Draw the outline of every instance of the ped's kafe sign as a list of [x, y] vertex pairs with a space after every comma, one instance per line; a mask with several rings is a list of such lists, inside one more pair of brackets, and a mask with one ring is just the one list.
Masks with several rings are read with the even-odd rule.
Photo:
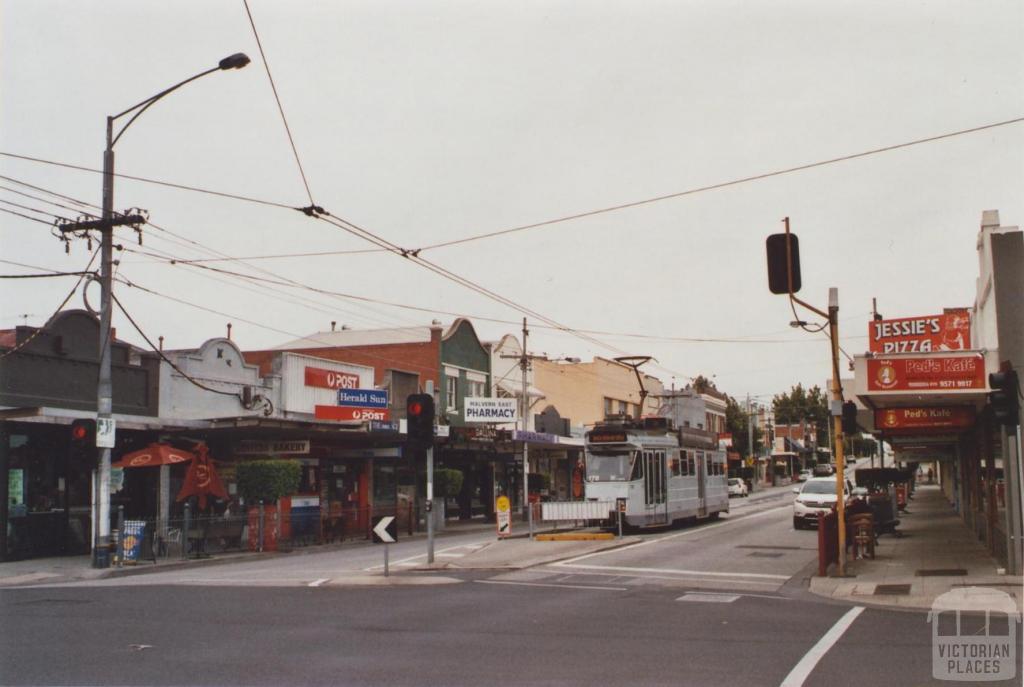
[[512, 423], [517, 421], [517, 400], [510, 398], [499, 398], [465, 397], [464, 422], [489, 423]]

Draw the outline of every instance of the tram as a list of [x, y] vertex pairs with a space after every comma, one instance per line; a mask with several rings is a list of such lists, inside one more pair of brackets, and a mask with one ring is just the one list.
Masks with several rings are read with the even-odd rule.
[[666, 417], [649, 417], [638, 420], [606, 420], [587, 433], [585, 440], [585, 461], [586, 469], [585, 498], [591, 501], [611, 502], [622, 512], [624, 523], [634, 527], [664, 526], [689, 518], [717, 518], [719, 514], [729, 510], [726, 459], [725, 452], [717, 449], [717, 438], [710, 432], [689, 428], [674, 429]]

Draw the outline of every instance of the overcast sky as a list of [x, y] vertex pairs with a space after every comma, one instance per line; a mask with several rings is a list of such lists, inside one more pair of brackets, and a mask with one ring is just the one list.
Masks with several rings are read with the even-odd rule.
[[[1014, 1], [695, 2], [326, 2], [249, 0], [249, 6], [316, 206], [409, 250], [675, 194], [1024, 117], [1023, 2]], [[102, 161], [105, 119], [240, 50], [253, 59], [245, 70], [212, 73], [148, 109], [117, 143], [117, 172], [262, 200], [268, 205], [118, 178], [114, 208], [144, 207], [151, 216], [140, 248], [131, 229], [117, 230], [120, 264], [116, 283], [115, 295], [151, 339], [164, 335], [166, 348], [191, 348], [233, 326], [233, 339], [244, 349], [266, 348], [337, 324], [365, 328], [423, 325], [464, 314], [485, 340], [520, 331], [523, 312], [441, 277], [412, 260], [376, 248], [338, 227], [285, 208], [311, 205], [243, 1], [192, 2], [3, 0], [0, 4], [0, 152], [97, 169]], [[704, 373], [729, 395], [769, 398], [797, 383], [823, 385], [830, 372], [827, 339], [791, 329], [788, 301], [767, 289], [764, 241], [788, 216], [800, 242], [804, 299], [825, 309], [830, 286], [839, 288], [842, 347], [851, 354], [865, 351], [873, 296], [884, 317], [926, 315], [973, 303], [978, 266], [975, 242], [983, 210], [999, 209], [1004, 226], [1024, 223], [1024, 122], [422, 252], [419, 257], [530, 310], [530, 351], [555, 356], [653, 355], [659, 363], [644, 368], [670, 385]], [[2, 155], [0, 170], [0, 274], [82, 270], [90, 258], [85, 241], [72, 242], [69, 255], [45, 225], [9, 212], [49, 221], [85, 210], [48, 192], [100, 205], [101, 175]], [[65, 278], [0, 280], [0, 328], [43, 324], [76, 284]], [[244, 259], [199, 264], [424, 310], [361, 302], [168, 262], [226, 256]], [[123, 315], [115, 312], [118, 337], [146, 345]], [[585, 338], [547, 328], [536, 315], [585, 334]], [[66, 307], [83, 307], [80, 292]], [[263, 257], [324, 252], [321, 256]]]

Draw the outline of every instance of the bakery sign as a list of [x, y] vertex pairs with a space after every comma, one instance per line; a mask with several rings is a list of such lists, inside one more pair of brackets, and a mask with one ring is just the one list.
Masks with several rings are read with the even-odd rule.
[[868, 384], [868, 391], [951, 391], [986, 390], [984, 359], [981, 354], [965, 356], [933, 356], [917, 358], [876, 358], [867, 360]]
[[969, 310], [961, 309], [947, 309], [939, 315], [873, 321], [869, 323], [869, 348], [871, 352], [884, 354], [965, 350], [970, 347], [971, 334], [970, 329], [971, 324]]
[[935, 407], [906, 407], [882, 409], [875, 410], [875, 425], [877, 429], [884, 431], [897, 431], [904, 430], [915, 431], [932, 429], [933, 430], [967, 429], [973, 426], [975, 419], [975, 412], [972, 406], [937, 406]]

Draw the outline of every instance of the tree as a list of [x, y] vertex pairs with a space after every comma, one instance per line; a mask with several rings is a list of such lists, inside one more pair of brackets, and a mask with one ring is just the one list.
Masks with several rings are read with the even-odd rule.
[[[751, 454], [748, 450], [748, 425], [750, 418], [747, 414], [745, 404], [741, 406], [734, 398], [728, 395], [726, 411], [726, 429], [732, 436], [733, 449], [745, 458]], [[755, 427], [753, 431], [754, 447], [754, 456], [762, 451], [762, 439], [763, 433], [761, 428]]]
[[712, 381], [703, 375], [698, 375], [693, 381], [691, 386], [696, 392], [701, 394], [706, 393], [710, 389], [716, 389]]
[[824, 445], [828, 443], [828, 422], [829, 414], [827, 397], [820, 387], [816, 385], [805, 391], [802, 385], [798, 383], [787, 393], [773, 396], [773, 408], [776, 425], [799, 424], [802, 420], [814, 426], [816, 438], [818, 445]]
[[239, 493], [248, 505], [253, 505], [260, 501], [270, 504], [275, 503], [282, 497], [295, 493], [298, 489], [301, 478], [301, 465], [296, 460], [259, 460], [239, 463], [237, 467], [236, 476]]

